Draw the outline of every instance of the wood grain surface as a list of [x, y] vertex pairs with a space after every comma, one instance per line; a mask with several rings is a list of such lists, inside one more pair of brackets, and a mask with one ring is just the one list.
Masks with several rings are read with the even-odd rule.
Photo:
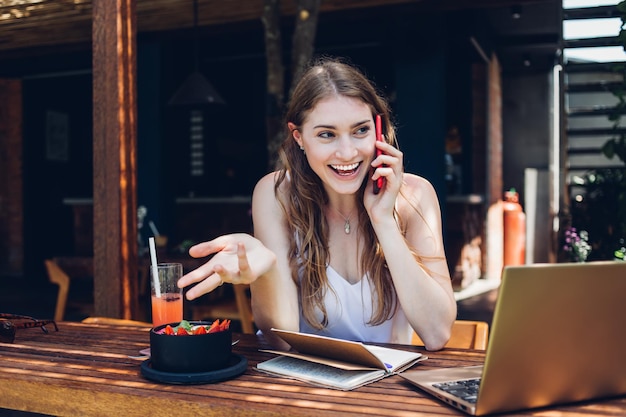
[[[269, 347], [260, 336], [235, 333], [234, 338], [240, 339], [233, 351], [248, 358], [248, 369], [241, 375], [230, 380], [212, 384], [194, 385], [173, 385], [151, 382], [140, 374], [140, 360], [131, 358], [149, 345], [149, 329], [110, 325], [96, 325], [68, 322], [58, 323], [59, 331], [46, 334], [38, 329], [19, 329], [13, 344], [0, 344], [0, 408], [5, 408], [56, 415], [77, 415], [169, 416], [175, 415], [234, 416], [376, 416], [463, 415], [457, 411], [413, 387], [398, 376], [392, 376], [366, 386], [347, 392], [317, 387], [289, 379], [267, 375], [256, 370], [255, 365], [274, 356], [258, 350]], [[626, 415], [626, 397], [616, 399], [530, 411], [514, 415], [561, 416]], [[422, 347], [388, 345], [426, 353], [430, 359], [415, 366], [423, 369], [480, 364], [484, 361], [484, 351], [446, 349], [436, 352], [425, 352]]]

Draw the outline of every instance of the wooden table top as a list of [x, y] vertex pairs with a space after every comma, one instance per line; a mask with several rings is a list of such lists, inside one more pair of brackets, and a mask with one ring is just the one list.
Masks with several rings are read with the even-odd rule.
[[[415, 388], [398, 376], [392, 376], [352, 391], [341, 391], [316, 387], [305, 383], [264, 374], [254, 369], [257, 363], [275, 356], [257, 349], [269, 347], [255, 335], [233, 335], [241, 341], [233, 347], [235, 353], [245, 356], [249, 361], [247, 370], [236, 378], [218, 383], [199, 385], [173, 385], [157, 383], [145, 379], [140, 372], [141, 361], [128, 357], [149, 346], [149, 329], [104, 325], [92, 325], [70, 322], [58, 323], [59, 332], [44, 333], [37, 328], [18, 330], [13, 344], [0, 344], [0, 408], [11, 409], [56, 415], [79, 415], [168, 416], [178, 415], [231, 416], [313, 416], [317, 417], [343, 415], [396, 416], [435, 415], [464, 415]], [[515, 415], [559, 416], [626, 415], [626, 396], [615, 399], [529, 411]], [[480, 364], [484, 361], [484, 351], [445, 349], [438, 352], [427, 352], [429, 359], [415, 366], [423, 369]], [[424, 351], [421, 347], [401, 346], [408, 350]]]

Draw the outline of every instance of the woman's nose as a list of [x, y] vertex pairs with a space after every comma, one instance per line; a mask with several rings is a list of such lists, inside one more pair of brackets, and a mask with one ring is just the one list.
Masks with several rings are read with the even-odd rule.
[[340, 138], [338, 142], [338, 147], [335, 154], [337, 158], [346, 159], [344, 160], [349, 160], [353, 158], [358, 155], [358, 150], [354, 143], [350, 137], [344, 137], [346, 136]]

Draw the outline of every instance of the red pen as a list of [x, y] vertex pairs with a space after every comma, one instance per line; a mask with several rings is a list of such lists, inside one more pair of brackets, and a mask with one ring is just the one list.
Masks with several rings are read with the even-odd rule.
[[[382, 134], [382, 124], [381, 117], [378, 113], [375, 118], [375, 123], [376, 141], [383, 141]], [[373, 190], [374, 194], [378, 194], [382, 188], [384, 183], [384, 179], [385, 178], [381, 177], [374, 181], [373, 186]], [[376, 157], [380, 156], [383, 152], [378, 148], [376, 148]]]

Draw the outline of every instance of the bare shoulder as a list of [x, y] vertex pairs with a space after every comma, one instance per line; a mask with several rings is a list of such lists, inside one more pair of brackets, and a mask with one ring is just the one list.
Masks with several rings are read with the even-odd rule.
[[[405, 173], [402, 186], [397, 201], [397, 208], [403, 224], [406, 238], [421, 255], [445, 259], [441, 230], [442, 226], [440, 206], [437, 194], [432, 184], [425, 178], [412, 174]], [[442, 271], [448, 271], [446, 266]]]
[[[256, 215], [261, 215], [265, 218], [277, 216], [280, 217], [279, 203], [276, 197], [275, 189], [275, 185], [278, 178], [278, 172], [271, 172], [262, 177], [257, 183], [254, 189], [252, 201], [253, 217]], [[284, 187], [279, 187], [279, 196], [281, 193], [280, 189]]]
[[411, 189], [421, 189], [432, 190], [433, 188], [432, 184], [425, 178], [411, 173], [403, 173], [403, 185]]
[[276, 182], [278, 178], [278, 172], [274, 171], [265, 175], [259, 180], [255, 186], [253, 194], [253, 201], [255, 200], [259, 201], [260, 200], [264, 201], [271, 200], [275, 200], [275, 193], [274, 189]]
[[[437, 194], [432, 184], [426, 179], [417, 175], [405, 173], [403, 177], [403, 183], [397, 199], [397, 208], [400, 215], [404, 220], [408, 230], [438, 230], [441, 225], [441, 216], [440, 205]], [[425, 222], [428, 227], [425, 229], [423, 226]]]
[[275, 186], [280, 174], [276, 172], [272, 172], [261, 178], [257, 183], [254, 190], [252, 202], [252, 216], [254, 232], [254, 236], [260, 240], [265, 246], [271, 250], [282, 259], [286, 259], [286, 253], [288, 246], [288, 239], [284, 211], [279, 200], [285, 193], [285, 188], [284, 183], [279, 186], [277, 194], [275, 191]]
[[438, 208], [439, 204], [436, 192], [433, 186], [427, 179], [417, 175], [408, 173], [404, 173], [403, 178], [403, 183], [400, 198], [397, 200], [401, 209], [403, 205], [407, 204], [414, 207], [416, 206], [422, 209], [434, 206]]
[[268, 190], [273, 192], [274, 186], [277, 178], [278, 172], [272, 172], [263, 176], [257, 183], [254, 190], [254, 193], [261, 193], [265, 194]]

